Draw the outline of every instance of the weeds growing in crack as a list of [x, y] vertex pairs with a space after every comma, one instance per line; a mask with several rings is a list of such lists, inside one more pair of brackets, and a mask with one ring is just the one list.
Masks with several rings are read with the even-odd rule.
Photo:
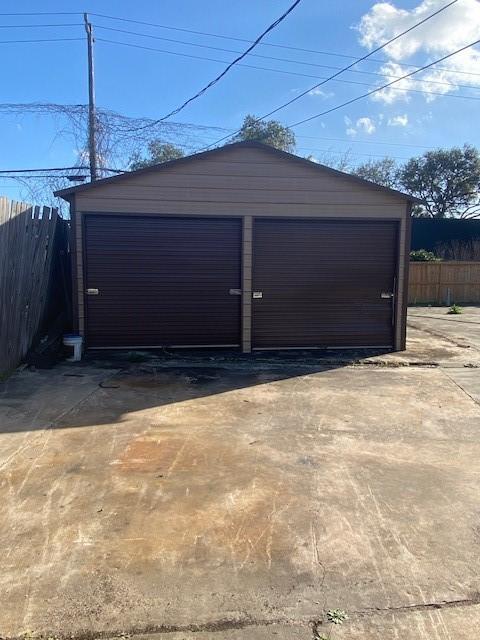
[[[326, 623], [329, 625], [327, 631], [326, 629], [326, 634], [321, 633], [319, 629], [319, 625], [315, 625], [313, 632], [314, 640], [332, 640], [333, 637], [332, 634], [336, 626], [337, 625], [341, 625], [344, 621], [348, 619], [347, 613], [341, 609], [335, 608], [337, 609], [331, 609], [326, 612]], [[323, 621], [321, 624], [323, 625]]]

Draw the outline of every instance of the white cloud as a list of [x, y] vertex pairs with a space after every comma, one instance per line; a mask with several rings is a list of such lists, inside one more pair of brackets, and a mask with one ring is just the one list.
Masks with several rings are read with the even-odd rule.
[[318, 87], [309, 91], [308, 95], [313, 96], [318, 96], [323, 98], [326, 99], [330, 98], [334, 96], [334, 93], [330, 91], [322, 90], [322, 89]]
[[[477, 39], [480, 31], [480, 0], [461, 0], [433, 18], [397, 40], [383, 50], [389, 59], [380, 71], [388, 81], [393, 76], [403, 75], [413, 69], [402, 67], [401, 62], [410, 62], [413, 54], [423, 54], [422, 59], [427, 63], [454, 51]], [[398, 100], [406, 100], [410, 89], [428, 90], [443, 94], [455, 91], [458, 87], [443, 83], [475, 85], [478, 81], [472, 73], [477, 73], [480, 65], [480, 47], [468, 49], [447, 60], [437, 68], [433, 67], [423, 74], [419, 74], [373, 95], [372, 99], [390, 104]], [[377, 2], [362, 18], [357, 28], [361, 44], [369, 50], [380, 45], [433, 13], [445, 4], [444, 0], [424, 0], [410, 10], [399, 8], [389, 2]], [[437, 97], [431, 94], [424, 97], [430, 102]]]
[[376, 127], [372, 119], [368, 117], [362, 117], [357, 120], [356, 125], [358, 130], [369, 135], [374, 134]]
[[[372, 95], [372, 100], [382, 102], [386, 104], [391, 104], [396, 101], [403, 101], [407, 102], [410, 100], [409, 91], [415, 84], [412, 79], [409, 78], [401, 80], [391, 87], [388, 87]], [[409, 72], [407, 68], [403, 68], [398, 63], [392, 62], [388, 62], [380, 67], [379, 71], [385, 78], [387, 82], [404, 75]]]
[[359, 132], [365, 134], [370, 135], [374, 133], [376, 129], [376, 125], [373, 119], [366, 116], [358, 118], [355, 123], [347, 116], [345, 116], [344, 121], [347, 126], [346, 130], [346, 134], [351, 137], [355, 137]]
[[387, 125], [389, 126], [396, 127], [406, 127], [408, 124], [408, 115], [406, 114], [399, 114], [388, 119]]

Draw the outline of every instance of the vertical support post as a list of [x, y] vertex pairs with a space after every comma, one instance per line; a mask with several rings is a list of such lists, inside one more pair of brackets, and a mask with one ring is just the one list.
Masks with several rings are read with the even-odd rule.
[[94, 69], [93, 48], [93, 31], [92, 26], [88, 19], [88, 14], [84, 13], [85, 28], [87, 36], [88, 70], [89, 111], [88, 120], [88, 140], [89, 154], [90, 176], [92, 182], [97, 180], [97, 165], [96, 142], [96, 124], [95, 101]]
[[412, 203], [408, 202], [406, 208], [406, 214], [404, 219], [400, 228], [400, 236], [399, 240], [400, 244], [398, 278], [397, 282], [398, 300], [396, 317], [395, 348], [396, 351], [406, 350], [407, 315], [408, 301], [409, 277], [410, 251], [411, 239], [411, 225]]
[[253, 227], [253, 220], [252, 216], [244, 216], [243, 221], [242, 246], [242, 353], [250, 353], [252, 349], [251, 339], [252, 329], [252, 249]]

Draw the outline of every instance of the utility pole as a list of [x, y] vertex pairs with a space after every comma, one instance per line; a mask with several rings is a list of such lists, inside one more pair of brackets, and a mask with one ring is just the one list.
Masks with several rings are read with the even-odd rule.
[[95, 100], [94, 71], [93, 48], [93, 33], [92, 26], [88, 19], [88, 14], [84, 13], [85, 28], [87, 35], [88, 67], [89, 110], [88, 140], [89, 152], [90, 178], [92, 182], [97, 180], [97, 158], [96, 135], [96, 123]]

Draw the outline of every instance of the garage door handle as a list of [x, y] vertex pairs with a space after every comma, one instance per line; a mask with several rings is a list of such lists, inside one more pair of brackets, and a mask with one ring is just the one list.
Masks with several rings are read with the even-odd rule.
[[253, 299], [262, 299], [263, 297], [263, 292], [261, 291], [253, 291], [252, 294]]
[[99, 295], [99, 289], [97, 288], [88, 288], [86, 292], [88, 296], [89, 295]]
[[229, 295], [242, 295], [242, 290], [238, 288], [233, 288], [229, 289]]
[[394, 297], [394, 293], [392, 292], [382, 292], [381, 294], [381, 298], [384, 299], [390, 299]]

